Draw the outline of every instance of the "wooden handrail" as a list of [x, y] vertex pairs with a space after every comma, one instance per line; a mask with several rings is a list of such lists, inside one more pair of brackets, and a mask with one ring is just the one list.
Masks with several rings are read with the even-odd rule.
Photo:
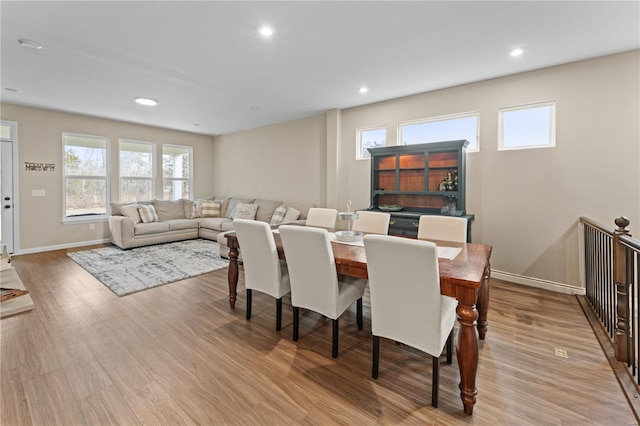
[[586, 217], [581, 216], [579, 219], [581, 223], [590, 225], [590, 226], [610, 235], [613, 236], [614, 232], [614, 228], [608, 228]]

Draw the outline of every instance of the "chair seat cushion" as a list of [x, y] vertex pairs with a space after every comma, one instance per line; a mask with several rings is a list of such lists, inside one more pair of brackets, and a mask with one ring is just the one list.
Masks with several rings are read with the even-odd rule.
[[339, 276], [339, 283], [338, 281], [339, 292], [336, 316], [331, 319], [336, 319], [350, 306], [357, 300], [362, 297], [368, 282], [367, 280], [348, 276]]

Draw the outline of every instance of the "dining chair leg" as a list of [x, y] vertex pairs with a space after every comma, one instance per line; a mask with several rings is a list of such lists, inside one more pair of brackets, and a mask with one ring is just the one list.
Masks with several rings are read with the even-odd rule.
[[438, 407], [438, 402], [439, 380], [439, 357], [433, 356], [432, 357], [433, 370], [432, 385], [432, 406], [436, 408]]
[[446, 360], [447, 364], [452, 364], [453, 344], [453, 330], [452, 330], [448, 337], [446, 344], [446, 352], [447, 350]]
[[357, 320], [358, 330], [363, 330], [363, 302], [361, 297], [357, 301]]
[[276, 298], [276, 331], [280, 331], [281, 330], [282, 318], [282, 298], [278, 298], [277, 300]]
[[380, 342], [380, 337], [374, 335], [373, 338], [373, 349], [372, 372], [372, 376], [373, 380], [378, 378], [379, 368], [379, 364]]
[[338, 347], [339, 323], [339, 319], [333, 319], [333, 328], [332, 349], [332, 356], [333, 358], [337, 358], [338, 354]]
[[252, 314], [251, 310], [252, 304], [252, 290], [250, 289], [246, 289], [246, 319], [250, 321]]
[[299, 307], [293, 307], [293, 341], [298, 341], [299, 333]]

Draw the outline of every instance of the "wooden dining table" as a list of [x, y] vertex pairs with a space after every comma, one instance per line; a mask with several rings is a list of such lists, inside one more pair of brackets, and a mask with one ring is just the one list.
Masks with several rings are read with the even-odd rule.
[[[456, 344], [457, 359], [460, 373], [460, 393], [465, 413], [472, 415], [477, 395], [476, 379], [479, 357], [478, 337], [485, 340], [488, 326], [487, 317], [489, 301], [490, 258], [493, 246], [480, 244], [430, 240], [442, 247], [458, 247], [462, 250], [452, 260], [439, 258], [439, 266], [441, 294], [456, 298], [458, 302], [457, 313], [459, 328]], [[332, 241], [332, 247], [337, 269], [337, 273], [360, 278], [368, 279], [367, 264], [364, 247]], [[234, 309], [237, 296], [239, 244], [235, 232], [230, 232], [226, 234], [230, 262], [228, 272], [229, 298], [230, 307]], [[280, 258], [286, 260], [279, 233], [274, 232], [274, 237]]]

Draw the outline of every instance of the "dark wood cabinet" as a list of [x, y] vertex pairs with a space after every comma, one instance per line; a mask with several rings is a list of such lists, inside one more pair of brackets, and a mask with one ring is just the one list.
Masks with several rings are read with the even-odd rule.
[[[464, 140], [389, 147], [370, 148], [371, 158], [371, 201], [370, 210], [387, 211], [392, 215], [389, 232], [393, 235], [410, 236], [416, 237], [419, 217], [425, 214], [443, 214], [465, 217], [468, 221], [468, 237], [470, 242], [471, 231], [470, 227], [474, 217], [466, 214], [465, 199], [466, 166], [466, 148], [470, 143]], [[398, 212], [392, 210], [401, 208]]]

